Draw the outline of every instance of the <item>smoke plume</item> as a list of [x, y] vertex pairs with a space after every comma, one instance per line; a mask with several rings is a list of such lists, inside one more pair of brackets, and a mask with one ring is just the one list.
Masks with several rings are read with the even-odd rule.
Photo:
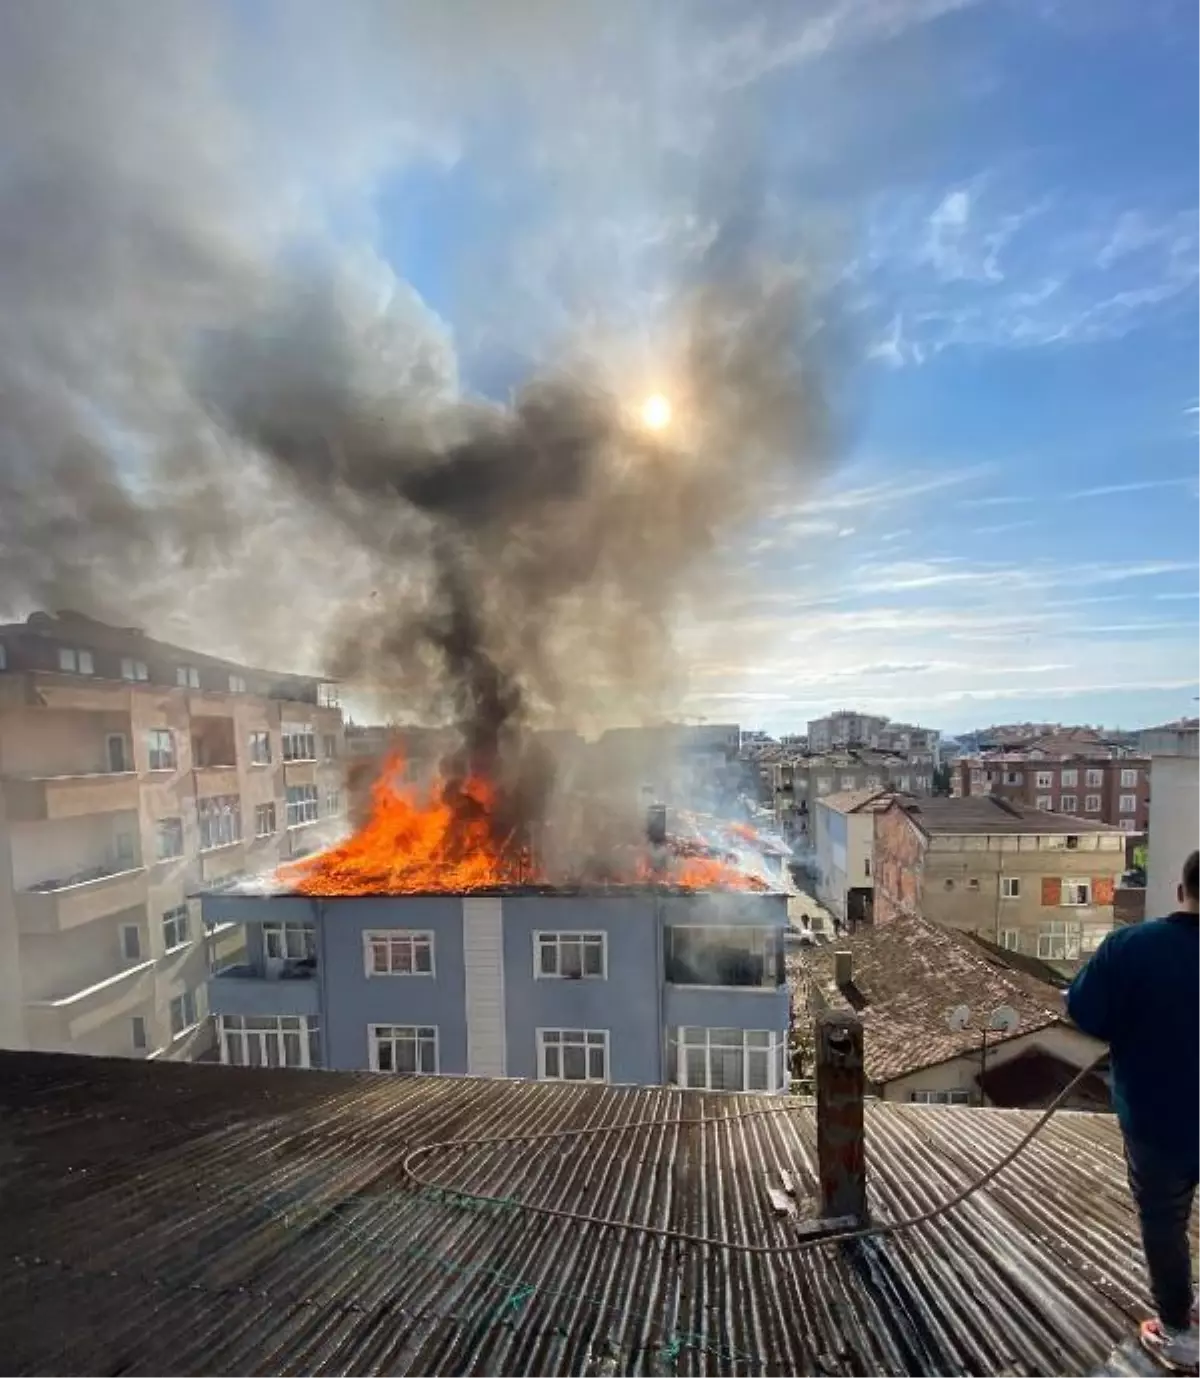
[[[721, 567], [722, 548], [778, 489], [812, 478], [829, 449], [810, 282], [794, 249], [781, 263], [762, 224], [763, 188], [752, 178], [754, 141], [743, 122], [708, 130], [696, 151], [691, 237], [663, 277], [671, 299], [660, 300], [640, 352], [607, 349], [608, 323], [581, 319], [506, 403], [472, 395], [460, 380], [450, 333], [388, 269], [305, 218], [304, 168], [278, 159], [277, 125], [249, 115], [259, 97], [234, 102], [211, 7], [44, 2], [0, 14], [0, 118], [8, 145], [0, 185], [0, 577], [13, 604], [67, 606], [259, 663], [290, 657], [311, 631], [326, 669], [368, 685], [412, 717], [457, 724], [462, 740], [450, 773], [484, 772], [500, 783], [507, 829], [544, 813], [552, 775], [533, 728], [589, 725], [667, 708], [680, 685], [673, 622]], [[439, 63], [462, 62], [433, 5], [409, 7], [406, 59], [419, 93], [427, 90], [437, 139], [453, 137], [445, 86], [416, 75]], [[515, 43], [559, 44], [558, 56], [582, 60], [583, 4], [557, 28], [544, 7], [511, 6]], [[647, 356], [676, 421], [659, 433], [641, 424]], [[378, 11], [347, 5], [363, 62], [372, 64]], [[491, 73], [513, 80], [502, 31]], [[347, 88], [326, 89], [336, 132]], [[357, 143], [360, 171], [385, 151]]]

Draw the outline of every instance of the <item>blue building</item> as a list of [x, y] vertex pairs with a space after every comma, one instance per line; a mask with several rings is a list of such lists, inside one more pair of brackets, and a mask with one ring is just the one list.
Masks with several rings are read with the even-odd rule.
[[228, 1063], [686, 1086], [715, 1090], [786, 1091], [790, 1003], [784, 969], [786, 898], [783, 894], [681, 893], [644, 889], [582, 892], [311, 898], [288, 894], [264, 895], [234, 888], [201, 896], [207, 926], [245, 925], [246, 960], [209, 978], [209, 1003], [217, 1025], [222, 1060]]

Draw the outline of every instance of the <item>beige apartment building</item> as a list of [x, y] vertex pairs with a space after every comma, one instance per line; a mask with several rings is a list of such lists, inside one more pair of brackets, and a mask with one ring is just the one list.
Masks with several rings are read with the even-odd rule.
[[1124, 868], [1125, 834], [1114, 826], [1042, 811], [993, 796], [982, 798], [937, 798], [895, 801], [874, 816], [874, 923], [886, 923], [901, 915], [919, 915], [943, 926], [978, 935], [1007, 950], [1071, 968], [1093, 952], [1113, 926], [1115, 890]]
[[203, 1055], [212, 1044], [204, 992], [211, 965], [233, 960], [240, 929], [203, 933], [195, 891], [237, 875], [263, 872], [325, 844], [344, 830], [342, 715], [331, 688], [314, 679], [257, 670], [153, 640], [135, 629], [113, 627], [66, 611], [0, 627], [0, 1047], [189, 1060]]

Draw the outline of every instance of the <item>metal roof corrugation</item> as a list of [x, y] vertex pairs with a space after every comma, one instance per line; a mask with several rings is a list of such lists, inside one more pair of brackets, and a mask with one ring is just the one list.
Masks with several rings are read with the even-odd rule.
[[[279, 1073], [3, 1054], [0, 1058], [0, 1205], [6, 1225], [0, 1343], [8, 1372], [238, 1373], [1081, 1373], [1094, 1368], [1147, 1306], [1117, 1131], [1109, 1117], [1063, 1116], [990, 1186], [938, 1222], [889, 1238], [824, 1247], [793, 1258], [752, 1257], [450, 1200], [403, 1180], [399, 1162], [411, 1146], [448, 1139], [659, 1119], [665, 1122], [578, 1141], [449, 1150], [423, 1163], [449, 1185], [752, 1242], [786, 1242], [789, 1227], [774, 1216], [764, 1188], [790, 1172], [802, 1199], [816, 1193], [813, 1110], [785, 1102], [780, 1114], [689, 1128], [694, 1118], [779, 1102], [650, 1088], [572, 1087], [518, 1082]], [[882, 1222], [935, 1205], [995, 1161], [1031, 1123], [1024, 1113], [871, 1105], [866, 1116], [873, 1214]]]

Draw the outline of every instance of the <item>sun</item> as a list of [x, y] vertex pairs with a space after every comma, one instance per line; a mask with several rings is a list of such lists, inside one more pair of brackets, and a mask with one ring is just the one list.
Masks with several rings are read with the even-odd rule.
[[644, 400], [641, 410], [641, 417], [644, 425], [652, 430], [659, 431], [664, 429], [670, 424], [672, 417], [672, 409], [669, 400], [661, 394], [653, 394]]

